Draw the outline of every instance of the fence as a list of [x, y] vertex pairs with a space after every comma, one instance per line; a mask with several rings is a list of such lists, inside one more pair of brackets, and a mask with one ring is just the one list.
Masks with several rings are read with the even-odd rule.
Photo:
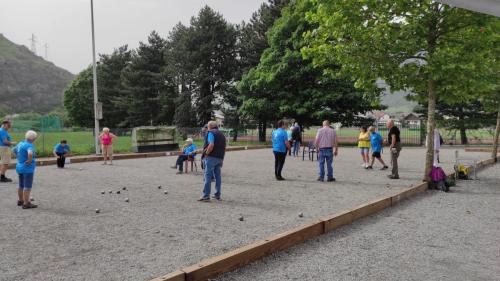
[[[42, 119], [37, 121], [23, 120], [14, 120], [11, 132], [14, 141], [21, 141], [24, 137], [24, 133], [29, 129], [35, 129], [38, 133], [39, 137], [36, 143], [36, 148], [38, 156], [50, 156], [55, 145], [64, 139], [67, 140], [74, 154], [91, 154], [95, 153], [93, 128], [64, 128], [60, 122], [54, 119]], [[226, 135], [229, 145], [234, 146], [243, 146], [259, 144], [271, 144], [271, 136], [273, 128], [266, 128], [266, 142], [259, 142], [259, 131], [256, 126], [247, 126], [243, 129], [236, 131], [230, 128], [221, 127], [220, 130]], [[425, 126], [416, 125], [408, 126], [402, 123], [399, 127], [401, 132], [401, 140], [404, 145], [424, 145], [425, 139]], [[114, 143], [114, 148], [115, 152], [132, 152], [132, 147], [131, 128], [111, 128], [111, 132], [118, 136]], [[470, 145], [485, 144], [492, 144], [493, 138], [494, 128], [485, 128], [476, 130], [467, 130], [468, 140]], [[177, 141], [181, 147], [186, 138], [190, 137], [194, 139], [196, 145], [200, 147], [203, 145], [203, 135], [201, 127], [193, 127], [189, 128], [177, 128]], [[336, 129], [339, 140], [342, 145], [356, 145], [359, 133], [359, 128], [351, 127], [341, 127]], [[444, 140], [445, 144], [460, 144], [459, 131], [441, 130], [441, 134]], [[314, 140], [318, 127], [311, 127], [303, 129], [303, 143], [309, 142]], [[378, 131], [386, 139], [388, 131], [384, 126], [379, 126]]]

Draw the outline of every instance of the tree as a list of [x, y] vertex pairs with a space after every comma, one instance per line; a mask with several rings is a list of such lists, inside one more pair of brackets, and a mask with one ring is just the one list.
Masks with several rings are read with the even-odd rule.
[[[487, 127], [491, 127], [494, 123], [494, 114], [487, 112], [483, 104], [478, 100], [474, 101], [471, 101], [467, 103], [453, 103], [449, 104], [444, 102], [437, 102], [436, 107], [436, 123], [440, 125], [440, 127], [450, 130], [457, 130], [460, 134], [460, 138], [461, 144], [466, 145], [468, 144], [467, 130], [472, 130]], [[414, 112], [422, 113], [425, 117], [427, 105], [425, 104], [416, 108]]]
[[324, 75], [326, 69], [332, 70], [341, 69], [339, 65], [333, 62], [322, 67], [315, 67], [311, 60], [302, 58], [301, 50], [307, 43], [301, 35], [307, 31], [314, 30], [317, 26], [308, 22], [304, 15], [314, 7], [310, 1], [296, 1], [283, 9], [282, 16], [267, 33], [270, 47], [264, 51], [258, 66], [244, 76], [238, 88], [244, 97], [242, 110], [251, 115], [264, 116], [275, 120], [282, 117], [293, 118], [303, 125], [308, 126], [319, 123], [324, 119], [328, 119], [348, 125], [354, 122], [358, 114], [378, 107], [378, 102], [376, 98], [381, 91], [372, 86], [373, 92], [361, 91], [354, 88], [354, 81], [348, 78], [334, 75]]
[[64, 106], [67, 112], [70, 123], [77, 126], [86, 127], [94, 127], [93, 102], [93, 85], [92, 68], [88, 67], [77, 75], [70, 84], [64, 91]]
[[128, 114], [127, 111], [128, 107], [123, 105], [119, 102], [126, 94], [125, 90], [122, 83], [121, 76], [122, 72], [132, 60], [132, 51], [128, 49], [127, 44], [114, 50], [111, 55], [100, 55], [100, 60], [98, 76], [98, 87], [99, 99], [103, 106], [103, 117], [102, 124], [109, 127], [119, 127], [122, 122], [126, 119]]
[[[318, 9], [308, 14], [308, 19], [320, 26], [313, 32], [305, 34], [311, 44], [303, 50], [306, 57], [311, 57], [317, 65], [323, 65], [332, 60], [340, 60], [344, 72], [356, 77], [356, 85], [360, 87], [370, 84], [374, 77], [381, 78], [394, 90], [404, 89], [417, 93], [426, 93], [422, 97], [427, 103], [427, 134], [432, 134], [435, 127], [436, 101], [440, 100], [454, 102], [467, 102], [473, 91], [481, 92], [484, 88], [489, 86], [484, 79], [488, 57], [483, 55], [493, 47], [494, 31], [484, 27], [499, 19], [493, 17], [455, 8], [430, 0], [417, 1], [391, 0], [337, 1], [315, 0]], [[432, 138], [428, 138], [424, 178], [429, 181], [428, 175], [433, 163], [433, 155], [434, 151]]]
[[[243, 23], [239, 26], [238, 55], [239, 70], [236, 76], [239, 77], [235, 80], [241, 81], [243, 75], [248, 73], [252, 68], [257, 66], [263, 53], [269, 46], [266, 34], [280, 16], [282, 9], [288, 5], [289, 0], [269, 0], [268, 3], [263, 3], [257, 12], [253, 13], [249, 23]], [[258, 123], [259, 141], [266, 141], [266, 131], [268, 122], [274, 118], [265, 114], [263, 110], [260, 110], [260, 114], [253, 114], [250, 105], [251, 102], [247, 100], [246, 109], [242, 111], [243, 99], [239, 91], [229, 96], [224, 100], [233, 107], [225, 111], [227, 121], [236, 129], [234, 137], [236, 140], [237, 136], [238, 127], [242, 120], [248, 119], [248, 116], [252, 116]]]
[[236, 31], [233, 25], [227, 23], [221, 14], [217, 13], [207, 6], [200, 10], [197, 17], [192, 17], [189, 35], [186, 44], [186, 49], [189, 54], [189, 60], [186, 65], [192, 70], [192, 76], [194, 87], [190, 89], [193, 93], [193, 100], [198, 117], [199, 125], [205, 124], [212, 119], [212, 115], [216, 105], [217, 99], [221, 98], [229, 92], [234, 83], [234, 74], [236, 67]]
[[149, 35], [147, 44], [141, 42], [137, 50], [132, 57], [131, 63], [127, 65], [122, 72], [122, 81], [125, 94], [114, 103], [127, 110], [127, 116], [120, 126], [136, 126], [166, 124], [171, 124], [173, 120], [174, 112], [173, 104], [178, 92], [175, 91], [175, 86], [164, 73], [165, 61], [165, 41], [154, 31]]

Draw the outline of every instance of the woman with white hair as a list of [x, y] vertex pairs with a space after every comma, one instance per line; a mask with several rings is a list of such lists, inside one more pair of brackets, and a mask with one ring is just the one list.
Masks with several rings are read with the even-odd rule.
[[24, 141], [22, 141], [16, 146], [13, 149], [14, 154], [16, 154], [17, 158], [16, 173], [17, 171], [19, 177], [18, 200], [17, 205], [22, 207], [23, 209], [27, 209], [36, 208], [37, 205], [30, 203], [30, 194], [31, 192], [36, 164], [35, 157], [35, 149], [33, 144], [37, 137], [37, 133], [31, 130], [26, 132]]
[[108, 164], [107, 163], [108, 158], [110, 162], [110, 165], [112, 165], [113, 155], [113, 141], [116, 137], [114, 134], [110, 133], [110, 132], [109, 128], [105, 127], [104, 127], [101, 134], [100, 133], [99, 139], [101, 143], [102, 147], [102, 152], [104, 160], [103, 166], [104, 165]]
[[182, 154], [179, 155], [176, 162], [176, 165], [171, 167], [171, 168], [175, 169], [179, 169], [177, 173], [178, 174], [182, 174], [183, 172], [183, 163], [190, 157], [195, 157], [197, 148], [195, 144], [194, 145], [193, 140], [192, 138], [188, 138], [182, 148]]

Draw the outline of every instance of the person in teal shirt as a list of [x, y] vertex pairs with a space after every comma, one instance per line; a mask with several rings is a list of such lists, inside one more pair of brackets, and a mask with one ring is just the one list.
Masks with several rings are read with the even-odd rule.
[[37, 132], [30, 130], [25, 135], [25, 140], [21, 142], [13, 148], [13, 152], [17, 157], [16, 173], [17, 172], [19, 177], [18, 198], [17, 206], [22, 206], [23, 209], [27, 209], [36, 208], [37, 205], [30, 203], [30, 193], [31, 193], [36, 165], [35, 154], [35, 149], [33, 144], [37, 137]]
[[194, 159], [196, 155], [197, 149], [196, 145], [193, 143], [193, 139], [192, 138], [188, 138], [185, 145], [183, 146], [182, 150], [182, 154], [178, 156], [175, 166], [172, 166], [173, 170], [178, 168], [178, 170], [177, 174], [182, 174], [183, 172], [183, 163], [191, 157]]
[[11, 160], [11, 153], [10, 146], [14, 144], [8, 132], [11, 127], [11, 122], [7, 120], [2, 122], [0, 129], [0, 182], [11, 182], [13, 181], [5, 176], [6, 171]]
[[388, 167], [385, 163], [381, 156], [382, 149], [383, 143], [383, 139], [381, 135], [375, 131], [375, 129], [372, 125], [368, 130], [370, 134], [370, 142], [372, 150], [372, 155], [371, 164], [366, 168], [369, 169], [373, 169], [373, 165], [376, 158], [383, 166], [380, 170], [384, 170], [388, 169]]
[[272, 139], [273, 151], [275, 158], [275, 176], [278, 181], [286, 180], [282, 176], [282, 170], [284, 166], [285, 161], [287, 152], [290, 148], [290, 144], [288, 136], [286, 129], [287, 129], [287, 125], [285, 121], [282, 120], [277, 123], [277, 129], [272, 132]]
[[53, 154], [57, 159], [57, 167], [60, 168], [64, 168], [66, 157], [69, 156], [71, 150], [69, 145], [68, 145], [66, 140], [60, 140], [62, 141], [58, 144], [54, 146]]

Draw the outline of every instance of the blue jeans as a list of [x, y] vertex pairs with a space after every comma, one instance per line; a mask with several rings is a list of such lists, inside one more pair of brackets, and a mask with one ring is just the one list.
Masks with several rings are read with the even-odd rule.
[[325, 174], [324, 169], [324, 165], [326, 160], [327, 172], [327, 178], [329, 179], [333, 178], [333, 169], [332, 165], [333, 159], [333, 149], [329, 148], [331, 149], [320, 149], [319, 152], [319, 177], [320, 179], [324, 179]]
[[214, 196], [218, 198], [221, 196], [221, 169], [223, 161], [222, 159], [209, 156], [205, 158], [205, 164], [204, 183], [203, 198], [209, 198], [211, 193], [211, 181], [213, 176], [215, 176], [215, 187], [216, 191]]
[[294, 156], [298, 156], [299, 151], [300, 147], [300, 143], [301, 145], [300, 141], [296, 140], [293, 144], [293, 154]]

